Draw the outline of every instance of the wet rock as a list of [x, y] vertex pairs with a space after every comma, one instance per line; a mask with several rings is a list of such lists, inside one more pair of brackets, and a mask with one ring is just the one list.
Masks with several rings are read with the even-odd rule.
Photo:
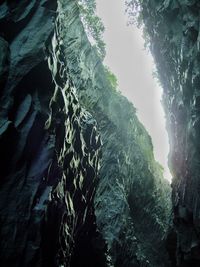
[[200, 206], [199, 190], [200, 186], [199, 173], [199, 131], [200, 127], [199, 120], [199, 97], [200, 93], [199, 89], [200, 67], [200, 27], [199, 11], [200, 5], [199, 1], [173, 1], [166, 1], [161, 5], [154, 1], [150, 6], [150, 0], [142, 4], [142, 16], [146, 26], [146, 31], [149, 35], [151, 44], [151, 48], [155, 58], [160, 79], [164, 89], [163, 101], [167, 117], [168, 130], [170, 137], [170, 164], [173, 175], [172, 192], [174, 216], [174, 231], [177, 236], [177, 241], [176, 248], [174, 253], [173, 266], [200, 266], [199, 253], [200, 241], [199, 236], [200, 230], [199, 226]]
[[[61, 38], [58, 29], [59, 15], [55, 18], [57, 2], [51, 5], [44, 1], [21, 1], [20, 4], [11, 1], [2, 3], [0, 26], [5, 39], [0, 38], [0, 69], [2, 81], [1, 95], [0, 130], [0, 145], [1, 149], [0, 158], [1, 165], [0, 194], [0, 266], [74, 266], [72, 256], [77, 255], [77, 249], [80, 239], [83, 247], [87, 244], [88, 248], [85, 255], [81, 254], [82, 266], [102, 266], [106, 260], [104, 254], [104, 248], [99, 248], [98, 257], [93, 257], [97, 250], [92, 244], [97, 232], [94, 213], [93, 201], [97, 180], [97, 173], [99, 166], [99, 150], [101, 143], [97, 128], [96, 122], [90, 114], [81, 108], [73, 83], [68, 75], [67, 68], [61, 64], [65, 57], [61, 45]], [[91, 259], [87, 260], [88, 265], [84, 265], [84, 258], [91, 254]]]
[[0, 95], [2, 94], [2, 90], [5, 85], [6, 79], [7, 81], [9, 66], [9, 46], [5, 39], [1, 37], [0, 38]]
[[[103, 65], [96, 51], [90, 44], [81, 21], [78, 5], [75, 0], [43, 1], [0, 1], [0, 30], [1, 34], [0, 45], [0, 70], [3, 76], [0, 100], [0, 161], [1, 165], [0, 194], [0, 266], [29, 266], [112, 267], [150, 266], [155, 267], [168, 266], [168, 259], [165, 248], [165, 239], [171, 217], [170, 186], [163, 178], [161, 166], [154, 159], [151, 138], [137, 118], [135, 109], [129, 101], [113, 88], [107, 76]], [[191, 217], [190, 211], [185, 206], [179, 211], [184, 221]], [[198, 255], [198, 242], [192, 234], [193, 254]], [[184, 119], [183, 104], [179, 104], [180, 122]]]
[[100, 59], [88, 40], [78, 14], [78, 8], [74, 1], [69, 0], [65, 6], [65, 13], [69, 15], [65, 19], [63, 27], [67, 30], [64, 35], [64, 50], [66, 55], [68, 55], [66, 62], [70, 76], [74, 82], [82, 105], [92, 114], [97, 121], [102, 139], [102, 157], [100, 171], [100, 178], [95, 199], [95, 211], [98, 227], [103, 236], [106, 241], [111, 259], [114, 266], [168, 266], [168, 257], [165, 248], [165, 243], [164, 241], [171, 216], [170, 213], [170, 197], [171, 191], [168, 182], [163, 179], [161, 168], [154, 160], [152, 143], [150, 138], [143, 126], [139, 122], [135, 113], [135, 109], [131, 103], [117, 91], [113, 90]]

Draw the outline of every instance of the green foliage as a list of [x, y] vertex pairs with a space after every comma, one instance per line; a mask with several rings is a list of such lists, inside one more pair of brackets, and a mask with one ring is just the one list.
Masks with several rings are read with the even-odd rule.
[[103, 24], [101, 20], [96, 14], [96, 1], [94, 0], [79, 0], [78, 3], [79, 8], [83, 24], [84, 24], [86, 32], [88, 36], [92, 41], [94, 44], [101, 59], [104, 59], [105, 55], [105, 43], [104, 43], [102, 35], [105, 29]]
[[150, 37], [146, 29], [146, 27], [144, 27], [143, 9], [142, 0], [125, 0], [126, 10], [127, 15], [128, 13], [128, 25], [135, 25], [139, 28], [142, 28], [143, 32], [143, 39], [145, 40], [145, 44], [144, 45], [147, 50], [150, 50]]
[[104, 69], [107, 77], [113, 89], [116, 89], [118, 87], [118, 83], [117, 78], [111, 71], [109, 68], [110, 67], [104, 66]]
[[125, 0], [126, 9], [126, 13], [128, 14], [129, 19], [128, 24], [134, 24], [138, 26], [139, 28], [142, 24], [141, 9], [140, 1], [138, 0]]

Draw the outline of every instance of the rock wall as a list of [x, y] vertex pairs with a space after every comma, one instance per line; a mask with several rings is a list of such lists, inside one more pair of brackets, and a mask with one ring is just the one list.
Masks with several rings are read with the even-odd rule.
[[168, 238], [168, 247], [171, 257], [174, 266], [200, 266], [200, 196], [199, 192], [200, 184], [199, 174], [200, 170], [200, 160], [199, 156], [200, 146], [199, 140], [200, 134], [200, 55], [200, 17], [199, 15], [200, 5], [199, 1], [182, 1], [174, 0], [161, 3], [157, 1], [145, 1], [145, 3], [141, 3], [141, 14], [145, 24], [145, 30], [149, 36], [151, 47], [156, 63], [160, 80], [164, 89], [163, 101], [167, 117], [167, 125], [170, 138], [170, 154], [169, 161], [171, 170], [173, 174], [172, 193], [174, 217], [174, 227]]
[[171, 217], [171, 190], [168, 182], [163, 179], [161, 167], [154, 161], [151, 139], [146, 131], [137, 118], [135, 109], [129, 101], [113, 88], [108, 78], [104, 67], [95, 50], [90, 44], [80, 19], [78, 7], [74, 1], [68, 0], [65, 7], [66, 18], [63, 26], [66, 33], [64, 37], [66, 60], [66, 64], [69, 71], [69, 75], [74, 82], [82, 105], [93, 115], [98, 124], [102, 139], [102, 156], [100, 172], [100, 178], [95, 199], [95, 212], [99, 229], [102, 232], [107, 244], [110, 256], [114, 266], [168, 266], [167, 254], [165, 250], [165, 239], [167, 230]]
[[[62, 36], [59, 31], [59, 24], [61, 20], [61, 12], [55, 19], [57, 4], [55, 0], [50, 6], [49, 1], [22, 1], [18, 3], [5, 1], [0, 5], [1, 14], [0, 29], [1, 33], [0, 48], [1, 95], [0, 132], [1, 161], [0, 212], [0, 266], [9, 266], [103, 266], [104, 259], [100, 259], [98, 253], [93, 244], [99, 237], [96, 230], [93, 203], [99, 164], [99, 150], [101, 143], [95, 121], [89, 113], [82, 109], [79, 103], [73, 81], [69, 78], [67, 69], [63, 63], [65, 56], [62, 51]], [[78, 239], [86, 248], [84, 253], [76, 255]], [[76, 263], [76, 256], [82, 261], [82, 265]], [[83, 261], [87, 258], [87, 264]], [[95, 254], [93, 259], [93, 249]]]
[[81, 20], [77, 2], [73, 0], [61, 0], [57, 1], [37, 0], [27, 2], [22, 0], [18, 3], [10, 1], [0, 1], [0, 107], [0, 160], [1, 164], [0, 197], [0, 266], [34, 266], [106, 267], [110, 266], [128, 267], [147, 266], [156, 267], [169, 266], [165, 245], [165, 240], [171, 216], [170, 185], [162, 178], [162, 167], [154, 161], [151, 139], [137, 118], [135, 109], [131, 103], [112, 87], [100, 58], [88, 40]]

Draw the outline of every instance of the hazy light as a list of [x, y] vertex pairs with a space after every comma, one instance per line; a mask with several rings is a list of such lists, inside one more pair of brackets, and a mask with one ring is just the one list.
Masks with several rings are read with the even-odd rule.
[[124, 0], [97, 0], [97, 14], [101, 17], [105, 27], [104, 40], [106, 44], [106, 57], [104, 62], [118, 78], [119, 88], [122, 92], [131, 101], [137, 109], [137, 113], [139, 118], [151, 136], [154, 148], [154, 154], [156, 159], [164, 168], [164, 175], [166, 179], [171, 180], [171, 176], [167, 164], [167, 156], [169, 151], [168, 136], [165, 127], [165, 123], [164, 112], [160, 101], [161, 101], [162, 90], [153, 78], [152, 73], [155, 68], [151, 54], [144, 50], [144, 41], [142, 37], [142, 31], [133, 26], [127, 26], [127, 18], [124, 11], [125, 9]]

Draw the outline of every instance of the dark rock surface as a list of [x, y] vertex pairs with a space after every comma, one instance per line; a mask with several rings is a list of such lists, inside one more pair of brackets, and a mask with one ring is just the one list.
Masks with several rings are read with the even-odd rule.
[[[1, 165], [0, 194], [0, 263], [1, 267], [14, 266], [77, 266], [103, 266], [104, 258], [99, 256], [98, 251], [93, 244], [95, 240], [100, 238], [96, 229], [93, 202], [97, 178], [97, 172], [99, 164], [99, 150], [101, 143], [96, 127], [96, 123], [90, 114], [81, 108], [72, 82], [68, 76], [67, 70], [63, 64], [64, 57], [62, 52], [61, 41], [59, 30], [55, 30], [55, 25], [59, 26], [59, 15], [55, 23], [55, 5], [50, 6], [48, 1], [21, 1], [20, 4], [6, 1], [0, 7], [1, 12], [0, 29], [2, 36], [0, 40], [1, 105], [0, 122], [0, 145], [1, 149], [0, 158]], [[83, 248], [87, 246], [85, 253], [78, 253], [81, 264], [70, 258], [73, 254], [74, 259], [77, 249], [77, 240], [81, 240]], [[87, 264], [83, 261], [87, 257]]]
[[159, 77], [164, 89], [164, 96], [163, 101], [167, 116], [168, 131], [170, 136], [170, 164], [173, 175], [172, 191], [174, 218], [174, 228], [168, 236], [168, 247], [173, 264], [173, 266], [190, 267], [200, 266], [200, 180], [199, 176], [200, 170], [200, 78], [200, 3], [198, 0], [190, 1], [185, 0], [183, 1], [173, 0], [160, 2], [158, 1], [143, 1], [141, 13], [146, 27], [146, 31], [150, 38], [151, 49], [154, 55], [156, 61]]
[[123, 267], [149, 266], [154, 267], [169, 266], [165, 246], [166, 235], [171, 216], [170, 187], [167, 181], [163, 180], [161, 167], [154, 160], [151, 139], [137, 118], [135, 109], [131, 103], [111, 86], [103, 65], [96, 52], [88, 40], [82, 24], [77, 3], [73, 0], [64, 0], [54, 1], [40, 0], [23, 1], [19, 3], [12, 1], [0, 1], [0, 10], [0, 148], [1, 177], [0, 182], [0, 265], [4, 267], [11, 266], [19, 267], [36, 266], [106, 267], [110, 266]]

